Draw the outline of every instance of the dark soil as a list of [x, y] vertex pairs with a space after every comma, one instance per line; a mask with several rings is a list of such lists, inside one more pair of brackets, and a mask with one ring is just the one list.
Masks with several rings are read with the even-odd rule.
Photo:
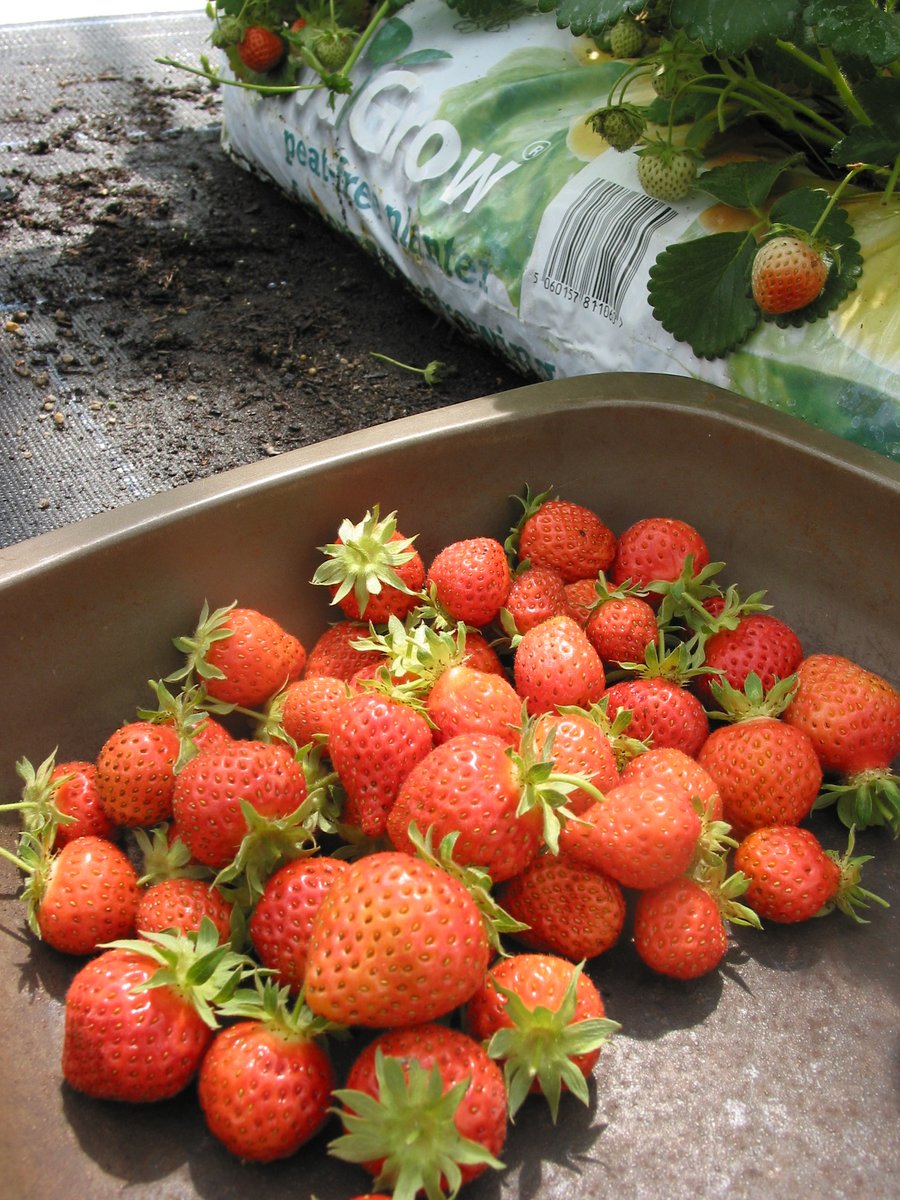
[[[136, 469], [142, 480], [129, 491], [119, 475], [88, 504], [92, 511], [264, 457], [403, 416], [522, 384], [522, 377], [425, 308], [412, 291], [315, 216], [230, 161], [219, 145], [220, 98], [198, 82], [170, 71], [165, 79], [97, 75], [62, 81], [47, 91], [45, 113], [34, 100], [3, 119], [18, 135], [0, 181], [0, 284], [14, 389], [24, 390], [24, 412], [11, 432], [16, 442], [3, 457], [20, 471], [25, 460], [40, 475], [50, 428], [55, 459], [64, 438], [78, 436], [82, 458], [97, 438]], [[84, 514], [74, 502], [81, 486], [45, 462], [47, 476], [36, 488], [34, 533]], [[448, 363], [447, 377], [437, 385], [371, 358], [373, 350], [421, 368], [434, 358]], [[3, 540], [18, 540], [14, 527]]]

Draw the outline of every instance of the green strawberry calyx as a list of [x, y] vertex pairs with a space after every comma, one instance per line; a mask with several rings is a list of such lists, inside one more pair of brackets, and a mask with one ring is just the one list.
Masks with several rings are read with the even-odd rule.
[[59, 826], [73, 823], [76, 818], [61, 811], [54, 800], [59, 788], [73, 777], [71, 773], [63, 774], [55, 779], [51, 778], [56, 766], [56, 748], [36, 767], [25, 757], [16, 762], [16, 771], [23, 782], [20, 801], [0, 805], [0, 811], [19, 811], [23, 813], [25, 829], [36, 835], [38, 839], [52, 845]]
[[532, 493], [530, 485], [526, 484], [523, 495], [515, 495], [510, 498], [522, 506], [523, 511], [521, 516], [518, 520], [510, 529], [503, 544], [513, 570], [518, 569], [518, 553], [522, 528], [529, 519], [536, 514], [544, 502], [555, 496], [552, 488], [540, 493]]
[[723, 920], [729, 923], [761, 929], [762, 925], [759, 917], [753, 909], [741, 903], [739, 899], [748, 889], [751, 880], [742, 872], [738, 871], [728, 874], [727, 861], [723, 854], [716, 862], [703, 864], [693, 869], [691, 876], [715, 901]]
[[142, 873], [138, 880], [139, 886], [143, 887], [174, 879], [212, 879], [214, 872], [209, 868], [192, 860], [191, 853], [185, 842], [180, 837], [168, 838], [169, 824], [165, 822], [149, 830], [136, 827], [131, 831], [142, 860]]
[[826, 915], [836, 908], [858, 923], [869, 923], [857, 913], [859, 908], [867, 908], [874, 903], [882, 907], [889, 907], [888, 901], [861, 886], [862, 866], [873, 859], [871, 855], [854, 856], [855, 840], [855, 828], [850, 827], [847, 847], [842, 855], [835, 851], [825, 851], [826, 856], [836, 863], [840, 869], [840, 881], [834, 895], [815, 916]]
[[789, 705], [797, 690], [798, 684], [797, 676], [793, 674], [783, 679], [776, 680], [768, 691], [764, 688], [760, 678], [754, 671], [747, 674], [743, 690], [736, 689], [722, 676], [716, 681], [710, 680], [709, 686], [715, 702], [719, 705], [718, 709], [706, 711], [711, 718], [732, 723], [741, 723], [759, 719], [773, 719], [779, 717]]
[[378, 1098], [358, 1089], [336, 1089], [333, 1094], [342, 1107], [333, 1109], [340, 1117], [347, 1132], [329, 1142], [328, 1152], [345, 1161], [359, 1163], [384, 1161], [373, 1189], [390, 1191], [395, 1200], [411, 1200], [423, 1190], [429, 1200], [456, 1196], [463, 1182], [460, 1166], [484, 1165], [501, 1171], [504, 1165], [483, 1145], [459, 1133], [454, 1117], [468, 1089], [469, 1079], [463, 1079], [445, 1091], [439, 1066], [435, 1064], [429, 1071], [413, 1058], [406, 1064], [376, 1049], [374, 1069], [378, 1088]]
[[577, 985], [584, 963], [575, 967], [558, 1008], [554, 1009], [541, 1005], [529, 1008], [517, 993], [504, 987], [492, 975], [489, 981], [505, 1000], [505, 1011], [512, 1025], [494, 1031], [487, 1047], [488, 1055], [502, 1062], [507, 1089], [509, 1115], [513, 1117], [526, 1099], [536, 1081], [549, 1106], [553, 1123], [557, 1121], [560, 1098], [564, 1087], [586, 1106], [590, 1101], [585, 1076], [573, 1059], [599, 1049], [622, 1027], [619, 1023], [604, 1017], [592, 1017], [576, 1022]]
[[236, 601], [210, 612], [208, 602], [204, 600], [195, 630], [192, 635], [176, 637], [173, 641], [175, 648], [187, 657], [184, 666], [166, 677], [166, 682], [187, 681], [189, 687], [197, 678], [201, 681], [208, 679], [224, 679], [225, 675], [220, 668], [208, 662], [207, 657], [210, 650], [215, 643], [233, 636], [233, 632], [227, 624], [227, 619], [236, 605]]
[[[148, 681], [156, 697], [157, 705], [156, 709], [138, 708], [137, 715], [142, 721], [173, 726], [179, 738], [179, 753], [173, 768], [177, 775], [198, 752], [197, 737], [203, 732], [211, 714], [226, 715], [236, 709], [235, 705], [213, 700], [198, 684], [192, 684], [176, 694], [166, 687], [166, 680]], [[185, 647], [189, 641], [193, 644], [187, 654], [205, 655], [213, 641], [230, 636], [231, 630], [224, 630], [219, 637], [206, 636], [205, 628], [212, 630], [217, 627], [202, 621], [193, 639], [178, 639]], [[199, 657], [184, 666], [176, 675], [185, 678], [201, 670]], [[202, 665], [203, 678], [222, 677], [222, 673], [204, 661]], [[234, 606], [218, 610], [224, 619]]]
[[253, 986], [240, 986], [217, 1006], [219, 1015], [224, 1018], [259, 1021], [289, 1040], [302, 1041], [317, 1039], [327, 1034], [342, 1035], [346, 1028], [312, 1012], [306, 1004], [303, 990], [293, 996], [289, 985], [280, 985], [262, 969], [250, 974], [249, 981]]
[[874, 826], [885, 826], [891, 829], [895, 837], [900, 836], [900, 777], [888, 768], [869, 768], [856, 773], [843, 782], [832, 782], [825, 785], [814, 805], [815, 811], [836, 804], [837, 816], [846, 827], [862, 830]]
[[393, 538], [397, 530], [396, 511], [381, 520], [379, 506], [375, 505], [358, 524], [344, 518], [339, 527], [338, 541], [318, 548], [327, 558], [313, 574], [312, 583], [335, 588], [332, 603], [337, 604], [352, 591], [362, 614], [367, 606], [370, 596], [379, 594], [386, 584], [408, 595], [414, 595], [397, 573], [396, 568], [411, 560], [415, 553], [413, 546], [415, 538]]

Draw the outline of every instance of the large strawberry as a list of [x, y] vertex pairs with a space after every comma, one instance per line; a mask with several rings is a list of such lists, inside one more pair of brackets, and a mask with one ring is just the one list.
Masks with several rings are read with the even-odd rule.
[[630, 582], [634, 586], [642, 586], [656, 580], [674, 581], [680, 577], [689, 556], [694, 573], [698, 572], [709, 563], [709, 553], [704, 539], [695, 527], [677, 518], [665, 517], [652, 517], [637, 521], [619, 535], [615, 559], [608, 574], [615, 584], [622, 585]]
[[219, 944], [213, 924], [205, 923], [197, 935], [152, 934], [139, 941], [118, 943], [87, 963], [75, 976], [66, 994], [62, 1062], [63, 1076], [73, 1088], [96, 1098], [142, 1103], [167, 1099], [182, 1091], [194, 1078], [216, 1027], [215, 1003], [230, 993], [249, 962]]
[[900, 782], [889, 766], [900, 751], [900, 692], [882, 677], [843, 656], [817, 653], [806, 658], [797, 669], [797, 691], [784, 713], [784, 721], [808, 734], [825, 771], [841, 777], [837, 785], [827, 787], [819, 804], [837, 801], [839, 818], [848, 826], [886, 825], [900, 833]]
[[684, 788], [710, 821], [720, 821], [723, 817], [723, 805], [717, 784], [710, 774], [692, 757], [676, 747], [660, 747], [647, 750], [634, 756], [621, 770], [621, 782], [657, 782], [668, 785], [673, 782]]
[[102, 808], [115, 824], [125, 826], [153, 826], [171, 817], [175, 782], [175, 766], [181, 750], [179, 736], [174, 728], [144, 720], [127, 723], [111, 734], [102, 747], [96, 761], [96, 782]]
[[571, 1092], [586, 1105], [590, 1099], [586, 1083], [598, 1061], [602, 1047], [621, 1026], [606, 1018], [604, 1002], [594, 983], [574, 964], [553, 954], [520, 954], [500, 959], [488, 973], [483, 984], [465, 1007], [465, 1020], [473, 1035], [486, 1042], [489, 1054], [503, 1063], [510, 1115], [514, 1115], [531, 1092], [539, 1091], [544, 1094], [556, 1123], [562, 1090]]
[[413, 544], [415, 539], [406, 537], [397, 530], [396, 513], [392, 513], [382, 520], [377, 505], [355, 526], [348, 518], [341, 522], [336, 541], [320, 548], [326, 559], [316, 570], [312, 582], [329, 588], [333, 600], [351, 620], [364, 619], [376, 623], [385, 623], [390, 615], [404, 619], [420, 602], [425, 576], [424, 564]]
[[255, 989], [244, 988], [220, 1006], [221, 1015], [236, 1020], [218, 1032], [204, 1056], [197, 1081], [197, 1093], [208, 1129], [230, 1152], [246, 1162], [269, 1162], [291, 1156], [323, 1127], [327, 1119], [335, 1077], [330, 1058], [317, 1038], [322, 1023], [315, 1020], [300, 1000], [288, 1003], [288, 988], [280, 989], [270, 982], [257, 982]]
[[613, 533], [593, 510], [572, 501], [551, 497], [549, 492], [533, 496], [528, 492], [522, 501], [524, 512], [520, 523], [511, 533], [506, 545], [515, 548], [519, 562], [529, 561], [533, 566], [551, 567], [558, 572], [566, 583], [583, 578], [594, 578], [609, 567], [615, 555], [616, 539]]
[[283, 59], [287, 48], [285, 40], [273, 30], [263, 26], [251, 25], [245, 31], [236, 48], [238, 55], [245, 66], [253, 72], [263, 74], [275, 69]]
[[[706, 640], [703, 651], [705, 664], [712, 671], [721, 672], [721, 677], [737, 690], [742, 690], [749, 674], [753, 673], [760, 679], [764, 689], [769, 690], [776, 682], [793, 674], [803, 658], [802, 644], [793, 629], [785, 622], [767, 613], [752, 613], [741, 618], [734, 627], [721, 629]], [[716, 675], [702, 675], [697, 677], [694, 686], [699, 696], [707, 703], [711, 700], [710, 681], [716, 681]]]
[[347, 823], [359, 828], [366, 837], [378, 837], [384, 832], [387, 820], [402, 784], [410, 772], [433, 748], [431, 728], [422, 713], [412, 706], [375, 691], [366, 691], [345, 701], [336, 714], [328, 740], [328, 753], [347, 795], [344, 818]]
[[173, 799], [173, 810], [181, 838], [198, 861], [215, 869], [223, 868], [232, 862], [249, 830], [244, 805], [264, 819], [285, 818], [299, 808], [307, 793], [304, 772], [285, 746], [248, 739], [237, 740], [225, 749], [203, 751], [188, 763], [178, 777]]
[[463, 885], [441, 869], [407, 853], [387, 851], [363, 857], [333, 882], [314, 917], [306, 973], [306, 1002], [314, 1012], [338, 1023], [379, 1028], [436, 1020], [466, 1001], [480, 982], [488, 963], [489, 943], [479, 908]]
[[513, 687], [504, 676], [473, 669], [467, 665], [456, 665], [442, 673], [429, 691], [426, 702], [427, 715], [434, 727], [433, 739], [436, 745], [462, 733], [489, 733], [501, 738], [511, 745], [517, 743], [522, 716], [521, 700]]
[[486, 626], [495, 620], [506, 600], [511, 581], [509, 563], [503, 545], [495, 539], [487, 537], [477, 537], [451, 543], [438, 552], [427, 570], [426, 583], [434, 588], [437, 601], [452, 619], [474, 627]]
[[429, 1023], [412, 1028], [397, 1028], [379, 1035], [358, 1055], [348, 1074], [345, 1087], [335, 1090], [345, 1134], [329, 1143], [329, 1152], [344, 1160], [360, 1163], [375, 1177], [374, 1186], [410, 1198], [422, 1191], [429, 1196], [455, 1195], [461, 1185], [478, 1177], [488, 1168], [503, 1169], [496, 1156], [503, 1149], [507, 1128], [507, 1094], [500, 1068], [476, 1039], [446, 1026]]
[[547, 712], [566, 705], [587, 708], [604, 694], [606, 680], [603, 665], [581, 626], [570, 616], [557, 616], [547, 620], [527, 631], [517, 646], [513, 667], [515, 687], [531, 713]]

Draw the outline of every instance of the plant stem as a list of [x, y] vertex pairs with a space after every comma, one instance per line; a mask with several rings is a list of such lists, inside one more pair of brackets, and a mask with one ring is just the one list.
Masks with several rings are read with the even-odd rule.
[[820, 52], [823, 63], [826, 67], [830, 78], [845, 108], [860, 123], [871, 126], [871, 120], [856, 98], [846, 78], [840, 68], [830, 48], [820, 46]]
[[204, 78], [217, 85], [223, 84], [257, 92], [266, 95], [289, 94], [304, 90], [311, 90], [325, 86], [323, 83], [290, 85], [258, 85], [235, 79], [221, 76], [217, 73], [190, 66], [172, 58], [160, 57], [153, 60], [159, 64], [173, 67]]

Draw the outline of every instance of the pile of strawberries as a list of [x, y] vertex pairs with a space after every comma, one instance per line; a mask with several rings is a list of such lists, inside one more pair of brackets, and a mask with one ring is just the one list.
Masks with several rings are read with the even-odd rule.
[[[862, 887], [853, 830], [877, 824], [900, 831], [900, 787], [890, 765], [900, 749], [900, 694], [886, 680], [838, 654], [805, 655], [797, 635], [755, 595], [722, 585], [700, 531], [673, 516], [640, 520], [617, 535], [582, 504], [525, 490], [522, 516], [504, 543], [487, 535], [448, 543], [427, 566], [393, 514], [342, 522], [312, 581], [329, 592], [337, 617], [308, 648], [266, 614], [233, 605], [201, 613], [195, 632], [175, 639], [184, 666], [154, 686], [156, 705], [111, 733], [94, 761], [21, 763], [23, 826], [16, 854], [33, 931], [58, 951], [86, 957], [67, 993], [61, 1071], [71, 1087], [92, 1096], [131, 1102], [160, 1101], [193, 1084], [210, 1130], [235, 1156], [260, 1162], [292, 1155], [337, 1113], [341, 1129], [327, 1151], [367, 1168], [384, 1195], [444, 1197], [500, 1161], [508, 1120], [534, 1091], [544, 1093], [554, 1119], [564, 1090], [583, 1100], [602, 1046], [619, 1028], [583, 967], [628, 933], [648, 968], [685, 981], [715, 970], [728, 949], [728, 923], [799, 922], [837, 907], [851, 916], [881, 900]], [[825, 850], [805, 823], [814, 808], [833, 803], [849, 832], [846, 854]], [[339, 1088], [327, 1035], [351, 1030], [364, 1044]]]

